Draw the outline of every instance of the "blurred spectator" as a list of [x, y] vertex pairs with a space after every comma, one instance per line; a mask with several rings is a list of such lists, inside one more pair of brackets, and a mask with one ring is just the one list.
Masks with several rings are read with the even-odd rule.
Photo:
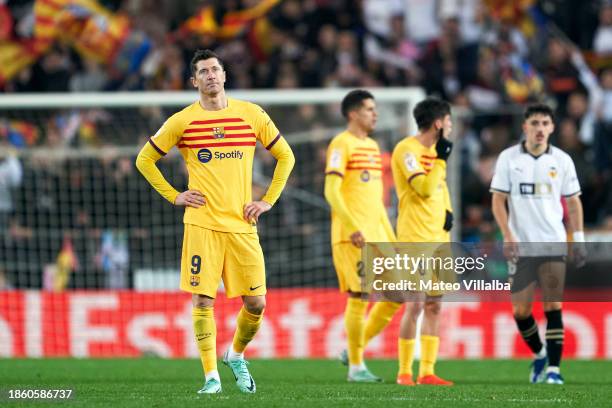
[[467, 44], [463, 42], [460, 29], [459, 22], [456, 17], [449, 17], [442, 22], [442, 33], [438, 39], [429, 43], [424, 51], [420, 64], [425, 75], [424, 79], [425, 87], [428, 93], [435, 93], [446, 99], [452, 100], [474, 76], [478, 59], [478, 46], [474, 44]]
[[602, 197], [599, 188], [599, 178], [593, 163], [593, 159], [580, 139], [576, 122], [570, 118], [566, 118], [557, 123], [558, 135], [558, 147], [567, 153], [572, 159], [574, 163], [582, 192], [581, 198], [585, 210], [584, 213], [586, 223], [591, 224], [598, 221], [598, 210], [601, 206]]
[[124, 289], [128, 288], [129, 282], [128, 270], [129, 264], [129, 254], [127, 234], [125, 231], [104, 230], [102, 234], [101, 239], [101, 246], [96, 259], [105, 276], [105, 287], [109, 289]]
[[5, 142], [0, 142], [0, 148], [6, 156], [0, 158], [0, 238], [3, 238], [9, 227], [9, 220], [15, 208], [14, 197], [14, 192], [16, 188], [20, 186], [22, 182], [23, 172], [21, 161], [17, 158], [15, 149], [11, 147]]
[[34, 66], [34, 70], [38, 71], [35, 75], [38, 82], [35, 86], [35, 91], [48, 92], [65, 92], [69, 91], [69, 84], [71, 76], [72, 64], [69, 56], [67, 52], [61, 48], [57, 47], [52, 49]]
[[455, 18], [459, 21], [461, 36], [463, 42], [469, 44], [477, 43], [480, 39], [484, 30], [483, 24], [487, 10], [481, 0], [440, 0], [439, 5], [439, 14], [442, 21], [446, 20], [450, 18]]
[[[373, 30], [379, 30], [379, 32], [371, 31], [369, 35], [365, 38], [364, 50], [368, 61], [369, 71], [374, 72], [379, 71], [378, 77], [386, 83], [401, 85], [416, 84], [420, 79], [421, 73], [416, 63], [420, 55], [420, 50], [418, 46], [408, 38], [405, 31], [404, 16], [398, 13], [389, 16], [388, 20], [385, 25], [386, 30], [382, 31], [374, 25]], [[378, 67], [373, 64], [380, 63]], [[373, 5], [371, 8], [376, 9]]]
[[180, 90], [185, 88], [186, 84], [185, 77], [189, 71], [184, 62], [180, 48], [172, 44], [167, 44], [153, 52], [151, 56], [146, 59], [143, 65], [143, 70], [146, 74], [146, 88], [157, 90]]
[[108, 79], [106, 74], [99, 63], [93, 60], [85, 59], [83, 61], [83, 71], [76, 72], [70, 79], [69, 84], [69, 88], [71, 92], [96, 92], [104, 90], [106, 84]]
[[594, 51], [598, 54], [612, 54], [612, 2], [608, 1], [605, 1], [599, 13], [599, 25], [595, 33], [593, 44]]
[[498, 109], [502, 106], [504, 100], [502, 92], [500, 79], [498, 75], [496, 61], [494, 55], [491, 50], [487, 48], [483, 48], [480, 52], [477, 65], [475, 80], [468, 84], [465, 91], [465, 95], [471, 107], [480, 111], [494, 111]]
[[543, 65], [543, 72], [546, 84], [548, 90], [556, 100], [562, 114], [565, 113], [564, 109], [571, 93], [579, 89], [578, 73], [576, 69], [570, 61], [570, 56], [565, 45], [562, 40], [553, 37], [548, 41], [547, 58]]
[[317, 65], [320, 71], [321, 80], [330, 76], [336, 69], [338, 62], [336, 52], [338, 44], [338, 30], [332, 25], [324, 25], [319, 32], [318, 39], [318, 44], [319, 48], [317, 61]]
[[440, 34], [440, 29], [438, 19], [438, 11], [436, 2], [428, 0], [401, 0], [403, 4], [406, 30], [409, 38], [417, 44], [423, 45], [435, 39]]
[[580, 137], [583, 142], [594, 145], [595, 153], [595, 165], [607, 180], [612, 177], [612, 74], [612, 68], [603, 69], [601, 73], [601, 83], [586, 64], [579, 50], [570, 48], [573, 64], [579, 72], [581, 81], [588, 91], [588, 104], [585, 96], [577, 95], [568, 102], [568, 112], [570, 117], [578, 117], [582, 120], [580, 130]]
[[612, 68], [605, 68], [601, 74], [601, 78], [602, 94], [598, 104], [596, 105], [595, 116], [594, 134], [596, 155], [596, 163], [599, 169], [603, 171], [607, 177], [612, 178]]
[[358, 87], [365, 74], [361, 68], [364, 64], [362, 58], [355, 33], [351, 31], [346, 30], [339, 33], [338, 38], [336, 57], [338, 63], [336, 71], [334, 73], [334, 79], [339, 86], [346, 87]]

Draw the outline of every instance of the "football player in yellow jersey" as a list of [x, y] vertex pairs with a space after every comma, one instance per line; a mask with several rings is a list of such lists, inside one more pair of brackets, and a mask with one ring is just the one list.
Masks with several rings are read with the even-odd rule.
[[[417, 104], [413, 113], [420, 132], [415, 136], [405, 138], [395, 146], [392, 156], [392, 167], [394, 180], [399, 200], [399, 210], [397, 226], [398, 242], [436, 243], [449, 243], [453, 218], [451, 205], [446, 180], [446, 162], [452, 150], [452, 142], [447, 139], [452, 129], [450, 105], [445, 101], [429, 98]], [[424, 301], [407, 302], [400, 326], [400, 336], [398, 343], [399, 371], [397, 381], [401, 385], [415, 385], [412, 373], [417, 318], [424, 309], [424, 317], [421, 329], [421, 357], [417, 384], [452, 385], [452, 382], [444, 380], [435, 375], [434, 368], [439, 346], [438, 327], [442, 292], [428, 292]], [[434, 280], [439, 273], [449, 273], [449, 271], [434, 271]], [[435, 252], [434, 256], [447, 256], [448, 252], [441, 254]], [[441, 251], [448, 251], [447, 246], [441, 246]]]
[[[186, 207], [184, 218], [185, 225], [181, 265], [181, 289], [192, 293], [193, 305], [192, 314], [194, 331], [206, 379], [203, 388], [197, 392], [203, 394], [222, 392], [221, 383], [217, 369], [216, 332], [213, 308], [219, 282], [223, 279], [228, 298], [242, 296], [243, 305], [237, 317], [237, 326], [232, 344], [222, 359], [231, 369], [241, 392], [254, 393], [256, 388], [244, 358], [244, 350], [257, 332], [262, 320], [265, 303], [266, 285], [263, 254], [259, 242], [256, 225], [259, 216], [271, 209], [284, 187], [295, 162], [292, 151], [268, 115], [258, 105], [226, 97], [224, 86], [226, 76], [223, 61], [211, 50], [198, 50], [191, 61], [192, 83], [199, 93], [199, 100], [169, 118], [143, 148], [137, 158], [136, 165], [147, 180], [160, 194], [174, 205]], [[253, 157], [257, 140], [278, 160], [270, 186], [261, 200], [253, 201], [251, 194]], [[155, 163], [167, 153], [175, 145], [186, 162], [189, 177], [189, 190], [179, 193], [165, 180]]]
[[374, 129], [377, 118], [376, 105], [372, 94], [364, 90], [354, 90], [346, 95], [341, 104], [342, 113], [348, 123], [347, 129], [333, 138], [328, 148], [325, 183], [325, 196], [331, 207], [331, 235], [333, 260], [339, 282], [340, 290], [348, 294], [344, 318], [347, 336], [348, 356], [343, 352], [344, 363], [349, 365], [348, 381], [357, 382], [381, 382], [380, 378], [371, 373], [364, 364], [363, 358], [364, 344], [386, 326], [401, 304], [392, 302], [379, 302], [371, 309], [367, 323], [364, 318], [368, 302], [362, 299], [363, 264], [361, 258], [361, 248], [368, 242], [395, 242], [395, 234], [389, 221], [383, 200], [382, 164], [378, 143], [368, 136]]

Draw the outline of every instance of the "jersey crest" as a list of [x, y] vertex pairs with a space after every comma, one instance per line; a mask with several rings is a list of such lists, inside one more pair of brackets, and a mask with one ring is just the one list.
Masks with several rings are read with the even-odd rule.
[[216, 139], [221, 139], [225, 137], [225, 131], [224, 127], [213, 127], [213, 137]]

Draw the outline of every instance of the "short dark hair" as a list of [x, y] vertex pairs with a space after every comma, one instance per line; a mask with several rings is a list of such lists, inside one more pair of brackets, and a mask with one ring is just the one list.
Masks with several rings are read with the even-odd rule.
[[530, 117], [538, 114], [542, 115], [549, 116], [554, 123], [554, 113], [552, 108], [545, 104], [541, 103], [533, 104], [527, 106], [524, 112], [524, 116], [523, 120], [525, 121], [529, 119]]
[[419, 129], [425, 130], [430, 128], [437, 119], [442, 119], [447, 115], [451, 115], [451, 107], [448, 102], [435, 98], [427, 98], [416, 105], [413, 111], [413, 115]]
[[196, 51], [190, 63], [191, 72], [193, 76], [195, 76], [197, 63], [202, 60], [207, 60], [212, 58], [216, 58], [220, 65], [223, 70], [225, 70], [224, 63], [220, 57], [216, 53], [209, 49], [201, 50], [201, 49]]
[[348, 114], [352, 111], [358, 109], [362, 106], [363, 101], [367, 99], [374, 99], [374, 97], [369, 91], [358, 89], [349, 92], [343, 99], [341, 105], [341, 109], [342, 115], [346, 118], [348, 118]]

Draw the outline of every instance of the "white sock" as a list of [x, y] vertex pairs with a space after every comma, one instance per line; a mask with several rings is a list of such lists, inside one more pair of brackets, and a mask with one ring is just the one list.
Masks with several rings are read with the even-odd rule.
[[547, 356], [546, 349], [547, 348], [543, 345], [540, 351], [536, 354], [536, 358], [543, 358]]
[[220, 382], [220, 378], [217, 370], [213, 370], [205, 374], [206, 381], [207, 381], [213, 378]]
[[364, 362], [360, 363], [362, 364], [356, 364], [358, 365], [352, 364], [349, 367], [349, 374], [351, 374], [351, 375], [359, 371], [365, 370], [366, 368], [366, 366]]
[[549, 373], [553, 373], [560, 374], [560, 368], [557, 366], [548, 366], [546, 372]]
[[230, 348], [228, 352], [228, 360], [232, 360], [230, 361], [244, 359], [244, 353], [239, 353], [235, 351], [234, 352], [233, 346], [230, 346]]

